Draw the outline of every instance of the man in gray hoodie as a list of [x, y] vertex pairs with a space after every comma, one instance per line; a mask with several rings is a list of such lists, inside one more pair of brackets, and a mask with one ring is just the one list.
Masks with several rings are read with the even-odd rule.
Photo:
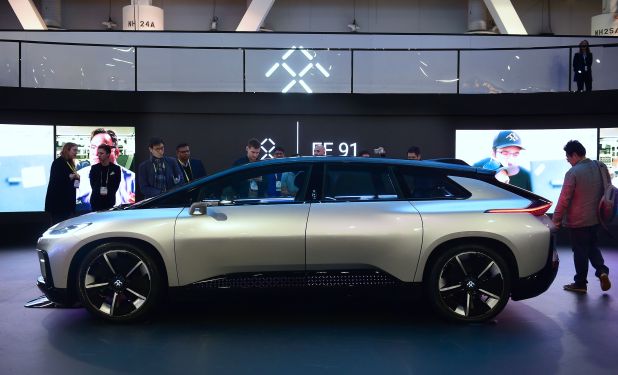
[[597, 245], [597, 232], [599, 224], [597, 213], [598, 205], [604, 190], [602, 172], [609, 178], [607, 167], [603, 164], [586, 158], [586, 149], [579, 141], [571, 140], [565, 146], [566, 159], [572, 167], [566, 173], [563, 186], [554, 212], [553, 221], [558, 229], [563, 225], [570, 230], [575, 269], [574, 283], [564, 285], [564, 290], [582, 293], [587, 293], [587, 284], [588, 262], [596, 269], [595, 275], [599, 278], [602, 291], [610, 290], [611, 284], [608, 276], [609, 270]]

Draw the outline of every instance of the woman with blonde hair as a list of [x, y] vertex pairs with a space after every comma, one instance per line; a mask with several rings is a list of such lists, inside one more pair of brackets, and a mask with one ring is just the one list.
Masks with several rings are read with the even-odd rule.
[[76, 201], [76, 190], [79, 186], [80, 177], [75, 168], [75, 159], [78, 148], [77, 144], [70, 142], [64, 144], [59, 157], [51, 165], [49, 182], [45, 202], [45, 209], [51, 216], [52, 225], [60, 222], [72, 217], [75, 211]]

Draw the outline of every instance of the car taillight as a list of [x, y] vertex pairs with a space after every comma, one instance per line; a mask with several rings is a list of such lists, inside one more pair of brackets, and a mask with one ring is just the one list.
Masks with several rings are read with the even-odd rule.
[[552, 202], [546, 201], [536, 201], [526, 208], [499, 209], [494, 209], [486, 210], [485, 213], [527, 213], [531, 214], [535, 216], [543, 216], [552, 205]]

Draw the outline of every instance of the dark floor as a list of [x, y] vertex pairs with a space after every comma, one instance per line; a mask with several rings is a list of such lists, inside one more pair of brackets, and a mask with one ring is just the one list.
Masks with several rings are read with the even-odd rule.
[[[605, 294], [601, 292], [596, 278], [591, 276], [588, 295], [578, 295], [563, 291], [562, 285], [571, 281], [573, 270], [571, 252], [561, 249], [561, 268], [556, 280], [548, 292], [534, 299], [509, 303], [496, 321], [486, 324], [456, 325], [443, 322], [422, 306], [422, 300], [351, 293], [337, 293], [321, 296], [314, 293], [238, 294], [213, 295], [208, 302], [183, 301], [170, 304], [154, 319], [138, 325], [110, 325], [94, 319], [82, 309], [28, 309], [23, 307], [24, 302], [40, 295], [33, 283], [40, 272], [34, 248], [0, 249], [0, 374], [117, 374], [121, 373], [280, 374], [352, 374], [359, 373], [392, 374], [500, 373], [515, 374], [618, 374], [618, 278], [614, 277], [615, 287]], [[608, 267], [618, 270], [618, 249], [604, 252]]]

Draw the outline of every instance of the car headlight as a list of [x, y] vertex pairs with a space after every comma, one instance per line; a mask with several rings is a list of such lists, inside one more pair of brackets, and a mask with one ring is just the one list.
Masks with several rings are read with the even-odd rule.
[[70, 232], [74, 232], [78, 230], [82, 229], [92, 224], [93, 223], [81, 223], [79, 224], [74, 224], [66, 226], [55, 228], [50, 231], [51, 236], [52, 235], [58, 235], [65, 234]]

